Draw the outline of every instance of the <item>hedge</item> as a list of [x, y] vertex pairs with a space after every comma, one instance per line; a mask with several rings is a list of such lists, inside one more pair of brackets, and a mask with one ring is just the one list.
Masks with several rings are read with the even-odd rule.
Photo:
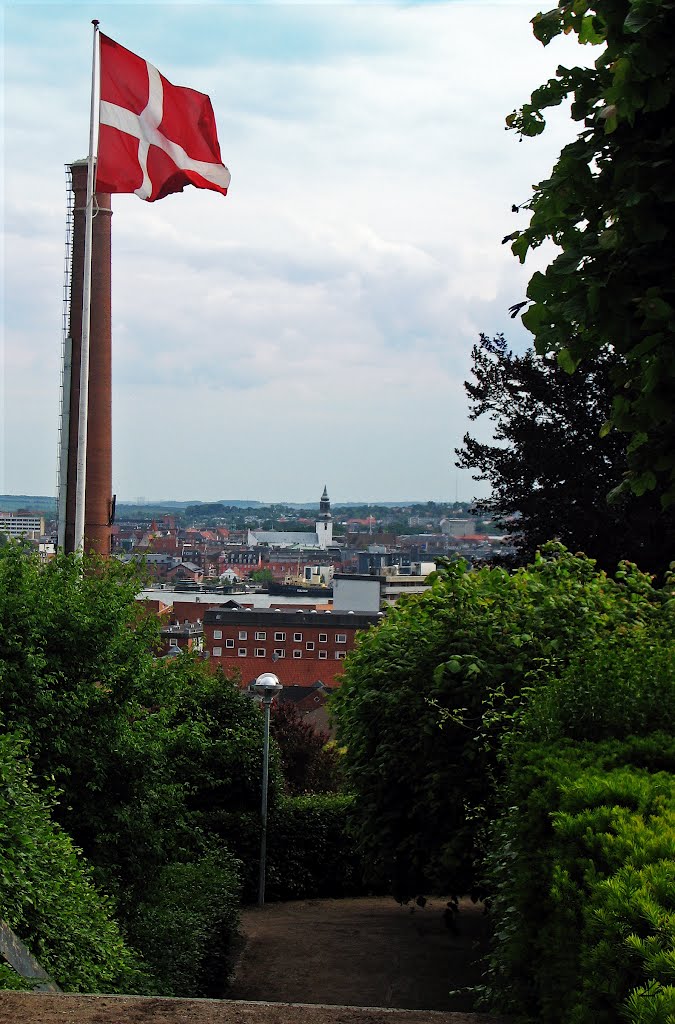
[[[10, 734], [0, 735], [0, 915], [37, 958], [52, 979], [65, 991], [88, 992], [130, 992], [142, 990], [147, 982], [140, 960], [127, 945], [114, 918], [113, 904], [92, 884], [90, 871], [67, 835], [51, 820], [49, 799], [36, 791], [24, 745]], [[5, 968], [0, 974], [0, 987], [16, 987], [17, 982]]]
[[666, 1023], [675, 1009], [675, 995], [670, 987], [675, 981], [675, 740], [670, 734], [616, 742], [522, 746], [514, 762], [504, 796], [510, 809], [495, 826], [489, 868], [494, 889], [493, 910], [495, 941], [489, 964], [489, 1001], [521, 1019], [543, 1021], [547, 1024], [608, 1024], [628, 1020], [633, 1024]]
[[[347, 821], [354, 798], [343, 794], [310, 794], [296, 797], [282, 797], [269, 813], [267, 843], [266, 900], [272, 901], [325, 897], [356, 896], [369, 891], [363, 880], [362, 862]], [[258, 892], [260, 841], [260, 815], [251, 813], [229, 814], [223, 813], [211, 823], [242, 863], [244, 902], [254, 901]]]

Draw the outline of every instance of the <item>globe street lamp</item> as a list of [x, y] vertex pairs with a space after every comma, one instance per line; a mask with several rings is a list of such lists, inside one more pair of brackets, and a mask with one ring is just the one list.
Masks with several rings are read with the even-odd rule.
[[250, 688], [261, 697], [264, 710], [264, 730], [262, 780], [261, 829], [260, 864], [259, 873], [258, 906], [263, 907], [265, 899], [266, 839], [267, 835], [267, 809], [270, 715], [271, 705], [275, 697], [283, 688], [277, 676], [270, 672], [265, 672], [258, 676]]

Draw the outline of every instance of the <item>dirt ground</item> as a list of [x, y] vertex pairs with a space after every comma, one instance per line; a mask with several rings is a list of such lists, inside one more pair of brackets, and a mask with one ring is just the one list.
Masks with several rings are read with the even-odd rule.
[[476, 959], [485, 940], [485, 921], [479, 907], [462, 900], [456, 935], [443, 924], [444, 900], [432, 900], [412, 911], [387, 898], [301, 901], [245, 910], [242, 916], [243, 945], [230, 987], [223, 1000], [188, 1000], [159, 998], [0, 993], [0, 1024], [186, 1024], [394, 1024], [499, 1024], [494, 1018], [472, 1013], [468, 995], [451, 995], [449, 990], [462, 988], [480, 980]]

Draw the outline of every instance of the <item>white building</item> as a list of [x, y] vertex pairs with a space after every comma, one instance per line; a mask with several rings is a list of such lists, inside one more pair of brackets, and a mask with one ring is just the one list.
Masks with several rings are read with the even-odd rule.
[[43, 536], [45, 531], [45, 517], [35, 513], [26, 514], [22, 514], [7, 512], [0, 512], [0, 533], [13, 537], [25, 536], [36, 537]]
[[313, 548], [324, 550], [332, 546], [332, 518], [326, 485], [320, 500], [319, 516], [313, 532], [270, 531], [254, 530], [248, 530], [248, 545], [253, 547], [265, 544], [271, 547], [298, 548], [300, 549]]

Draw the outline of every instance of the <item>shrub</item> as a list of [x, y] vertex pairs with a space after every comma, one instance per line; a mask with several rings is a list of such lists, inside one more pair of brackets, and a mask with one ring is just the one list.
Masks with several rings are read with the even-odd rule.
[[675, 738], [662, 734], [623, 743], [524, 745], [513, 762], [504, 796], [510, 809], [495, 826], [490, 860], [495, 940], [489, 966], [490, 1001], [504, 1010], [550, 1024], [611, 1024], [626, 1010], [633, 989], [672, 982], [675, 957]]
[[281, 704], [273, 706], [270, 723], [270, 731], [279, 748], [280, 765], [288, 794], [296, 795], [307, 793], [322, 793], [337, 792], [341, 787], [341, 755], [336, 743], [331, 743], [328, 733], [316, 729], [291, 702]]
[[[278, 900], [359, 895], [369, 891], [363, 878], [363, 865], [353, 836], [348, 826], [349, 811], [353, 802], [353, 797], [335, 794], [313, 794], [296, 797], [283, 797], [276, 808], [271, 808], [268, 819], [266, 889], [266, 900]], [[221, 820], [221, 832], [243, 863], [243, 899], [249, 902], [256, 899], [259, 884], [260, 812], [243, 815], [228, 815]]]
[[[90, 872], [67, 836], [50, 818], [51, 802], [35, 788], [23, 745], [10, 735], [0, 735], [0, 913], [56, 983], [67, 991], [90, 992], [129, 992], [141, 990], [145, 981], [139, 958], [127, 946], [116, 923], [112, 903], [92, 884]], [[5, 969], [0, 976], [0, 985], [20, 986]]]
[[187, 863], [175, 862], [168, 864], [156, 875], [128, 925], [133, 940], [143, 951], [162, 995], [187, 996], [221, 996], [227, 982], [227, 965], [232, 959], [238, 924], [239, 888], [238, 863], [226, 849], [214, 847], [198, 859]]
[[[434, 577], [427, 593], [398, 602], [377, 627], [361, 634], [346, 663], [343, 683], [333, 699], [340, 743], [346, 744], [346, 785], [355, 793], [354, 828], [371, 878], [388, 883], [398, 897], [405, 899], [426, 891], [482, 894], [485, 890], [481, 870], [486, 828], [499, 810], [498, 788], [505, 767], [501, 755], [505, 738], [518, 731], [523, 706], [552, 678], [615, 635], [635, 636], [634, 673], [627, 675], [620, 701], [634, 681], [642, 635], [665, 636], [672, 617], [665, 598], [635, 566], [623, 564], [614, 580], [596, 569], [594, 563], [553, 543], [538, 555], [533, 565], [512, 573], [495, 567], [470, 571], [463, 562], [450, 563]], [[665, 680], [653, 697], [672, 691]], [[560, 721], [567, 713], [561, 700]], [[657, 668], [657, 653], [650, 664]]]
[[532, 678], [531, 689], [518, 731], [533, 740], [557, 740], [565, 737], [580, 740], [624, 739], [630, 736], [643, 736], [656, 731], [675, 732], [675, 639], [670, 622], [619, 630], [613, 635], [595, 638], [573, 654], [569, 663], [559, 674], [543, 672]]
[[363, 866], [357, 852], [355, 840], [348, 827], [348, 812], [353, 803], [353, 797], [331, 794], [312, 795], [283, 799], [269, 822], [267, 893], [272, 900], [351, 896], [363, 894], [366, 890], [363, 878]]

